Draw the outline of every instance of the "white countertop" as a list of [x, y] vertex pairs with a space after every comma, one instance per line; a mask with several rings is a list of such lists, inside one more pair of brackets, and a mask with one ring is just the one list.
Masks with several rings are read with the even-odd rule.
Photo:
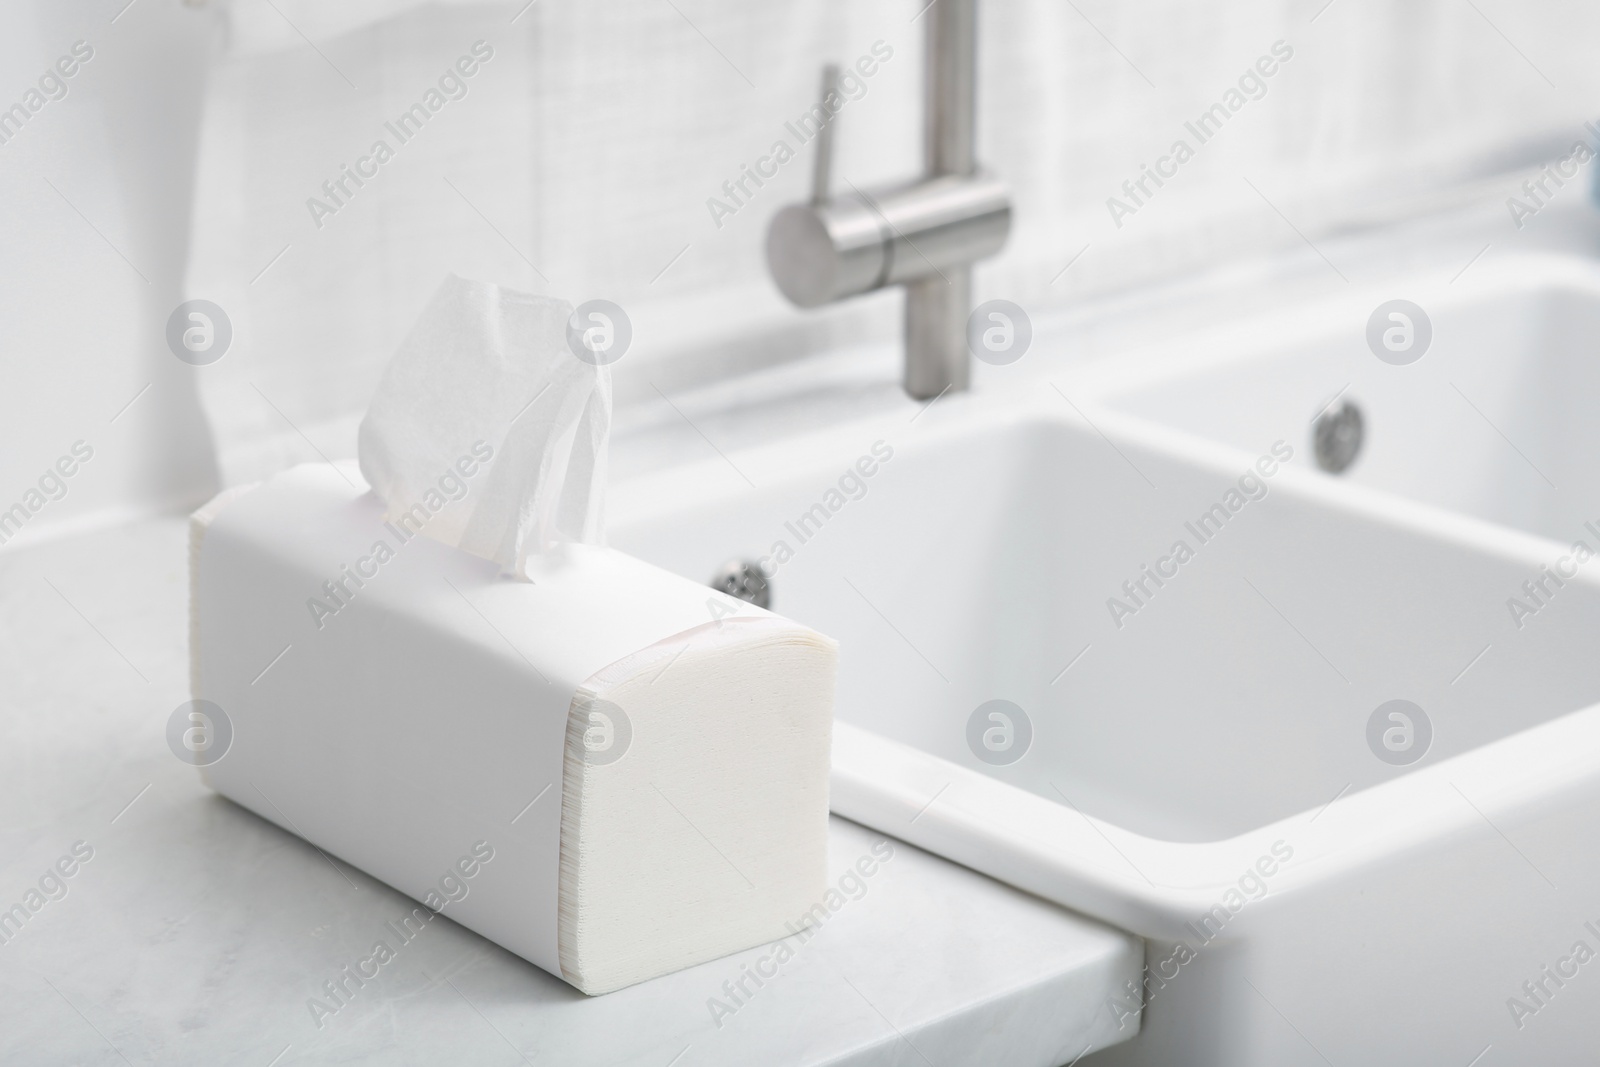
[[[850, 899], [758, 988], [746, 977], [738, 1005], [724, 988], [758, 964], [773, 971], [773, 948], [759, 948], [598, 998], [590, 998], [444, 918], [402, 945], [386, 924], [410, 910], [408, 898], [207, 791], [165, 746], [167, 716], [188, 697], [185, 538], [182, 520], [163, 519], [0, 555], [0, 915], [19, 903], [38, 907], [0, 948], [0, 1062], [114, 1064], [501, 1063], [699, 1065], [960, 1064], [1059, 1065], [1134, 1035], [1132, 1020], [1119, 1031], [1107, 997], [1140, 974], [1143, 943], [903, 844]], [[394, 959], [318, 1027], [308, 1001], [381, 938], [398, 947]], [[834, 881], [883, 836], [835, 818], [830, 853]], [[28, 893], [81, 840], [94, 854], [59, 883], [46, 879], [56, 899]]]

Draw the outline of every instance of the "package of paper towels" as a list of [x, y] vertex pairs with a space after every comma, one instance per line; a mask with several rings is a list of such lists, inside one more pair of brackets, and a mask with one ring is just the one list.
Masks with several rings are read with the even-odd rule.
[[[539, 511], [528, 471], [572, 474], [573, 433], [560, 461], [526, 454], [599, 417], [594, 365], [570, 375], [548, 325], [565, 317], [539, 307], [545, 326], [518, 320], [505, 291], [452, 280], [453, 341], [473, 351], [439, 360], [459, 371], [450, 387], [405, 362], [429, 357], [415, 333], [391, 364], [412, 386], [385, 381], [362, 435], [363, 464], [407, 485], [389, 501], [352, 465], [308, 464], [217, 497], [191, 518], [191, 646], [193, 695], [229, 733], [224, 753], [197, 760], [208, 783], [223, 795], [593, 995], [786, 936], [824, 890], [828, 768], [836, 644], [817, 632], [602, 546], [541, 535], [567, 521]], [[453, 420], [396, 449], [383, 436], [420, 428], [402, 414], [417, 388], [456, 408]], [[519, 430], [475, 390], [518, 390], [511, 415], [533, 394], [554, 395], [538, 426]], [[431, 482], [416, 472], [440, 459], [437, 433], [453, 433]], [[462, 530], [493, 530], [468, 551]], [[582, 498], [571, 483], [547, 499]], [[446, 503], [458, 509], [454, 521], [436, 523]], [[515, 468], [523, 478], [494, 482], [496, 472]], [[473, 516], [474, 492], [489, 512]], [[462, 311], [463, 291], [481, 306]]]

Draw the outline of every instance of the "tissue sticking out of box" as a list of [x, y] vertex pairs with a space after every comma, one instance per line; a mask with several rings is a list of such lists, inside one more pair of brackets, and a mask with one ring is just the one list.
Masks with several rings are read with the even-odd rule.
[[[570, 303], [451, 276], [442, 284], [389, 363], [359, 431], [359, 461], [363, 476], [385, 504], [388, 520], [399, 523], [409, 514], [427, 519], [417, 525], [426, 536], [500, 564], [503, 570], [525, 578], [527, 557], [564, 542], [602, 543], [607, 443], [611, 413], [611, 388], [608, 369], [575, 357], [566, 342]], [[457, 467], [465, 456], [490, 464], [467, 491]]]

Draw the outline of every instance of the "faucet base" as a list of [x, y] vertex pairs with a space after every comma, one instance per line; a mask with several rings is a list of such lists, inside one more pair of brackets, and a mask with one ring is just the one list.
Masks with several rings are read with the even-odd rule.
[[904, 389], [914, 399], [932, 399], [947, 391], [964, 391], [969, 387], [970, 369], [967, 340], [967, 321], [971, 313], [971, 267], [950, 267], [939, 274], [905, 283], [905, 336], [906, 352]]

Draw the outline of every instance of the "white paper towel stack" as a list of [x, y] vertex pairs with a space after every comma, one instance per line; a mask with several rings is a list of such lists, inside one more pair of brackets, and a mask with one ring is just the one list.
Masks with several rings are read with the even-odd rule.
[[[561, 379], [549, 337], [502, 329], [504, 300], [491, 292], [480, 332], [509, 376], [557, 395], [538, 427], [508, 432], [498, 412], [485, 416], [499, 371], [421, 374], [424, 345], [401, 351], [393, 368], [428, 392], [450, 423], [421, 434], [402, 411], [419, 403], [415, 390], [392, 388], [370, 411], [363, 464], [410, 488], [387, 503], [352, 466], [306, 465], [222, 496], [193, 516], [191, 544], [193, 692], [232, 733], [226, 753], [202, 769], [213, 789], [592, 994], [603, 992], [790, 934], [824, 890], [828, 770], [836, 644], [812, 630], [606, 548], [569, 540], [540, 544], [539, 485], [496, 481], [497, 471], [553, 472], [525, 450], [596, 418], [594, 367]], [[454, 546], [470, 528], [498, 531], [480, 544], [513, 554], [473, 553]], [[530, 321], [560, 321], [538, 307]]]

